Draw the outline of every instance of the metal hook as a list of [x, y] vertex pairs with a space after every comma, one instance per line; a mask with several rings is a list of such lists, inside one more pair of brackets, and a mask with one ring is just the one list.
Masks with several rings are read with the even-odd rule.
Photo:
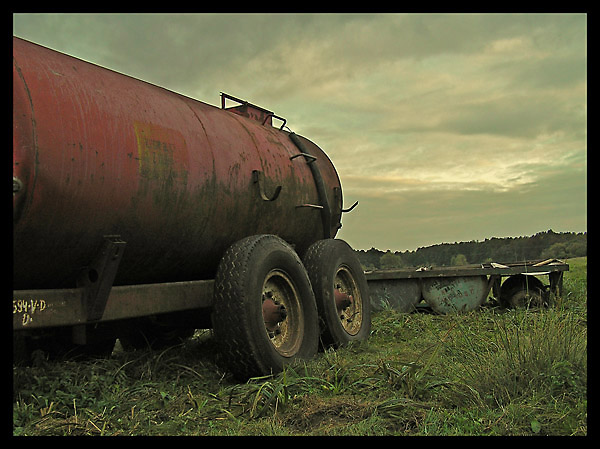
[[264, 189], [263, 181], [264, 175], [262, 171], [257, 170], [253, 170], [252, 175], [253, 183], [257, 183], [258, 185], [260, 197], [265, 201], [272, 201], [276, 200], [280, 193], [283, 186], [277, 186], [273, 194], [270, 198], [265, 194]]
[[356, 201], [350, 208], [346, 209], [343, 209], [340, 211], [344, 213], [352, 211], [358, 204], [358, 201]]

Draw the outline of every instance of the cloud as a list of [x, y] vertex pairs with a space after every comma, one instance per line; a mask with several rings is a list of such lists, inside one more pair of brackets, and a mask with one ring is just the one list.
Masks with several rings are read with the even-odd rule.
[[[577, 126], [576, 119], [569, 114], [569, 105], [562, 102], [560, 98], [531, 94], [516, 94], [493, 99], [462, 104], [455, 107], [452, 112], [447, 114], [434, 128], [441, 129], [463, 135], [476, 134], [490, 134], [529, 138], [533, 138], [541, 134], [548, 134], [559, 131], [563, 128]], [[581, 121], [577, 124], [581, 127]]]
[[522, 235], [548, 229], [585, 231], [587, 124], [587, 16], [578, 14], [98, 14], [15, 14], [14, 34], [217, 106], [221, 90], [264, 107], [286, 118], [288, 127], [312, 140], [327, 152], [340, 175], [347, 204], [360, 199], [361, 207], [347, 216], [341, 233], [362, 247], [370, 247], [368, 238], [384, 248], [406, 249], [414, 245], [489, 236]]
[[562, 172], [548, 173], [536, 181], [505, 191], [494, 190], [432, 189], [410, 189], [394, 192], [368, 191], [345, 193], [346, 202], [359, 200], [358, 207], [343, 216], [339, 238], [346, 239], [354, 248], [367, 249], [373, 247], [381, 249], [404, 250], [446, 242], [481, 240], [492, 237], [531, 235], [543, 230], [552, 229], [558, 232], [587, 229], [587, 201], [585, 193], [585, 170], [580, 168]]

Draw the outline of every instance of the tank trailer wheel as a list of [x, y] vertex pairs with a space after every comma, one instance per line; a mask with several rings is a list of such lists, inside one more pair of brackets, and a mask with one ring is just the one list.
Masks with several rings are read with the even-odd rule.
[[331, 346], [337, 347], [351, 341], [367, 339], [370, 333], [371, 325], [371, 316], [370, 299], [366, 279], [358, 258], [352, 249], [345, 241], [337, 239], [326, 239], [315, 242], [307, 251], [304, 257], [304, 263], [310, 278], [319, 312], [321, 333], [321, 342], [324, 347]]
[[316, 355], [318, 348], [318, 316], [314, 296], [307, 273], [295, 251], [283, 240], [273, 235], [258, 235], [245, 238], [232, 245], [225, 253], [220, 262], [215, 279], [213, 308], [211, 316], [215, 338], [221, 349], [224, 363], [238, 380], [280, 372], [285, 365], [296, 359], [309, 359]]
[[548, 298], [543, 283], [538, 279], [532, 276], [519, 275], [515, 275], [509, 277], [502, 285], [500, 291], [500, 296], [499, 300], [501, 305], [508, 308], [540, 308], [548, 305]]

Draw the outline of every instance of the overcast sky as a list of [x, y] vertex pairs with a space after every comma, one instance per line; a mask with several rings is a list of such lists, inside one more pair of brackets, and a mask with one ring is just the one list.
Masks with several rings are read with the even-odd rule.
[[289, 128], [315, 142], [330, 156], [341, 178], [346, 208], [358, 199], [360, 205], [342, 218], [343, 227], [338, 235], [357, 249], [408, 250], [439, 243], [534, 234], [543, 230], [587, 232], [587, 16], [583, 14], [281, 14], [184, 14], [115, 14], [14, 14], [14, 35], [220, 107], [220, 90], [285, 116]]

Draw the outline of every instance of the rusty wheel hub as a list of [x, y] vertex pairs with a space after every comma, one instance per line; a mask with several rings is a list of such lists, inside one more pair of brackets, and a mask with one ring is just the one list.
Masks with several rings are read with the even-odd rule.
[[300, 298], [297, 290], [292, 280], [284, 271], [275, 269], [268, 273], [263, 285], [262, 300], [262, 314], [267, 335], [277, 352], [286, 357], [291, 357], [297, 352], [303, 340], [304, 316]]
[[336, 306], [338, 313], [342, 313], [346, 309], [352, 305], [353, 301], [352, 296], [342, 291], [338, 288], [334, 288], [334, 295]]
[[283, 304], [279, 304], [267, 297], [263, 302], [262, 306], [262, 310], [265, 326], [269, 332], [272, 332], [276, 334], [280, 334], [279, 326], [282, 321], [287, 317], [287, 311]]
[[359, 332], [362, 325], [362, 298], [357, 284], [348, 267], [342, 265], [337, 271], [334, 282], [334, 298], [340, 321], [345, 331], [351, 335], [355, 335]]

